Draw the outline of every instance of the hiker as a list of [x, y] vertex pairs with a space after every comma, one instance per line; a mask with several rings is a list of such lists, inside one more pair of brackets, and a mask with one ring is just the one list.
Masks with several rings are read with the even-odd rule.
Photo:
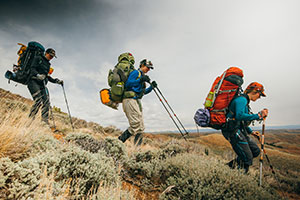
[[59, 79], [55, 78], [56, 79], [53, 78], [48, 74], [50, 70], [50, 61], [53, 57], [57, 57], [54, 49], [50, 48], [48, 48], [45, 53], [45, 55], [36, 56], [32, 62], [31, 67], [31, 71], [30, 71], [28, 84], [27, 86], [32, 97], [33, 97], [34, 103], [32, 107], [31, 108], [29, 116], [30, 117], [34, 118], [38, 111], [41, 106], [42, 106], [42, 121], [46, 123], [47, 124], [49, 124], [48, 120], [49, 116], [50, 103], [48, 90], [46, 87], [47, 82], [50, 81], [51, 83], [55, 83], [63, 85], [63, 81]]
[[252, 82], [246, 89], [243, 94], [233, 99], [229, 106], [229, 111], [227, 115], [226, 114], [227, 119], [226, 128], [223, 128], [222, 131], [223, 136], [229, 141], [233, 149], [237, 155], [237, 158], [226, 164], [231, 168], [235, 168], [236, 166], [244, 169], [246, 174], [248, 172], [249, 168], [252, 164], [253, 158], [257, 157], [260, 153], [260, 150], [256, 143], [249, 137], [249, 134], [256, 134], [249, 126], [252, 120], [261, 120], [268, 116], [268, 109], [262, 109], [259, 113], [255, 114], [251, 113], [250, 107], [249, 105], [250, 101], [254, 102], [261, 97], [265, 97], [264, 88], [262, 84], [256, 82]]
[[127, 80], [125, 84], [125, 90], [134, 92], [133, 97], [129, 98], [124, 98], [122, 102], [123, 106], [123, 110], [129, 122], [130, 127], [121, 134], [118, 139], [124, 142], [133, 135], [135, 136], [134, 140], [134, 144], [138, 146], [141, 145], [143, 137], [144, 126], [142, 108], [141, 100], [143, 95], [147, 94], [151, 92], [153, 88], [157, 87], [157, 84], [154, 80], [147, 89], [145, 81], [146, 82], [150, 83], [150, 78], [146, 75], [150, 69], [154, 69], [151, 61], [147, 61], [147, 59], [143, 59], [140, 63], [139, 69], [132, 71], [129, 75]]

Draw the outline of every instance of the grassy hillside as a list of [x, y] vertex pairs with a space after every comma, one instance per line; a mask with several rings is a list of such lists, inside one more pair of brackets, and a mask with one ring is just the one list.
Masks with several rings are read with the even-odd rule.
[[235, 157], [229, 144], [220, 133], [204, 134], [191, 134], [186, 142], [177, 134], [147, 134], [141, 147], [135, 147], [131, 140], [123, 144], [116, 137], [122, 132], [114, 127], [106, 127], [79, 119], [73, 118], [75, 130], [72, 130], [67, 114], [61, 112], [59, 108], [52, 108], [56, 126], [59, 132], [53, 133], [49, 127], [41, 123], [39, 117], [33, 120], [27, 118], [32, 101], [0, 89], [0, 199], [278, 199], [286, 197], [293, 199], [299, 198], [300, 191], [299, 148], [299, 134], [287, 131], [267, 133], [267, 152], [275, 169], [278, 181], [270, 171], [266, 160], [264, 166], [264, 187], [258, 187], [258, 165], [257, 160], [247, 176], [240, 171], [230, 169], [224, 164]]

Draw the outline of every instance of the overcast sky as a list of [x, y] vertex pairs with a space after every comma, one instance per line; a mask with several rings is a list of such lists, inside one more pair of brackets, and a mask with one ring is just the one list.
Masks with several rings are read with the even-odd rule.
[[[51, 61], [54, 71], [53, 76], [64, 80], [72, 116], [96, 122], [103, 126], [114, 125], [121, 129], [127, 129], [128, 123], [121, 106], [117, 112], [101, 104], [99, 97], [99, 90], [108, 87], [107, 80], [108, 70], [114, 67], [120, 54], [124, 52], [130, 52], [135, 56], [137, 68], [140, 60], [146, 58], [152, 61], [155, 69], [147, 74], [155, 81], [186, 128], [195, 128], [193, 117], [196, 110], [201, 107], [214, 79], [230, 66], [237, 66], [244, 70], [244, 88], [253, 81], [261, 82], [265, 87], [267, 97], [251, 103], [252, 111], [257, 112], [266, 107], [270, 110], [267, 125], [300, 125], [300, 94], [299, 90], [300, 82], [300, 1], [296, 0], [188, 0], [184, 1], [164, 0], [63, 0], [42, 1], [38, 0], [14, 1], [1, 0], [0, 5], [0, 75], [0, 88], [31, 98], [26, 86], [9, 84], [3, 75], [17, 60], [18, 42], [26, 44], [30, 41], [37, 41], [43, 44], [46, 48], [51, 47], [56, 50], [58, 58]], [[144, 116], [146, 131], [154, 131], [175, 130], [176, 128], [154, 93], [153, 92], [143, 97]], [[49, 82], [48, 87], [50, 91], [52, 105], [60, 107], [67, 112], [61, 87]]]

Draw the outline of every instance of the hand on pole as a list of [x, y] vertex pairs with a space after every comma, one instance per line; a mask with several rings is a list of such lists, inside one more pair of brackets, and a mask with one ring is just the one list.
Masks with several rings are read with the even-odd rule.
[[46, 77], [46, 75], [44, 74], [37, 74], [36, 77], [37, 80], [43, 81]]
[[57, 78], [56, 77], [55, 82], [58, 84], [63, 85], [64, 84], [63, 80], [61, 80]]
[[153, 88], [157, 88], [157, 84], [156, 81], [152, 81], [151, 84], [151, 85]]
[[258, 113], [260, 119], [265, 119], [268, 115], [268, 110], [269, 109], [265, 108]]
[[252, 131], [251, 134], [252, 135], [258, 139], [260, 142], [260, 132], [258, 131]]
[[146, 82], [150, 83], [150, 79], [148, 75], [144, 75], [140, 78], [141, 82]]

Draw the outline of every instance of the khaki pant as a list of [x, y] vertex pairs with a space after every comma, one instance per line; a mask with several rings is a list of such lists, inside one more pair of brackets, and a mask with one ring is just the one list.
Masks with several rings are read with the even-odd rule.
[[123, 103], [123, 110], [125, 113], [128, 120], [130, 126], [128, 129], [128, 130], [132, 135], [136, 135], [138, 133], [143, 133], [145, 128], [144, 126], [143, 115], [142, 111], [141, 100], [139, 99], [125, 98], [127, 99], [123, 99], [122, 105]]

